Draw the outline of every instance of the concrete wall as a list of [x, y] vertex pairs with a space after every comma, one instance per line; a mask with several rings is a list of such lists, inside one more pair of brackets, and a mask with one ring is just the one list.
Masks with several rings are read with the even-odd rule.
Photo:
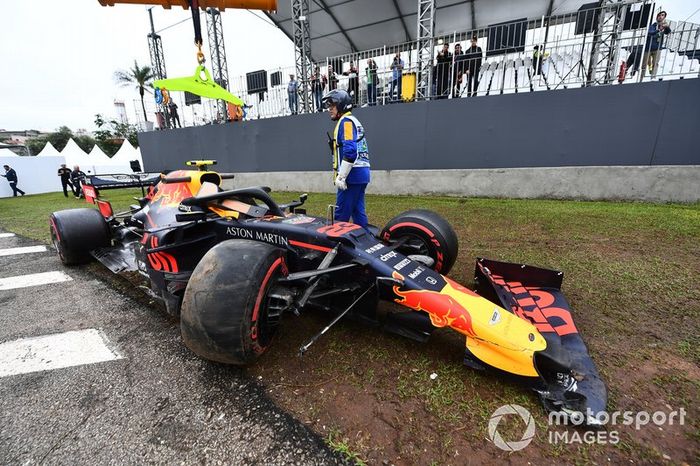
[[[696, 166], [687, 173], [698, 179], [696, 168], [700, 165], [697, 131], [700, 125], [700, 79], [661, 82], [423, 102], [358, 109], [354, 112], [365, 126], [374, 173], [373, 189], [390, 192], [406, 181], [412, 187], [414, 180], [402, 177], [386, 178], [378, 172], [385, 171], [435, 170], [448, 170], [429, 188], [430, 192], [490, 196], [514, 196], [503, 178], [522, 177], [524, 172], [499, 177], [499, 171], [479, 172], [478, 179], [469, 178], [468, 170], [545, 167], [595, 167]], [[181, 167], [187, 159], [212, 158], [219, 160], [218, 170], [240, 173], [285, 173], [298, 179], [300, 175], [287, 173], [329, 171], [330, 159], [325, 132], [332, 132], [333, 124], [325, 113], [138, 134], [146, 170], [157, 171]], [[593, 188], [600, 178], [593, 177], [573, 195], [574, 178], [570, 196], [557, 190], [556, 197], [598, 198], [606, 192], [616, 198], [648, 197], [671, 200], [687, 197], [688, 193], [675, 193], [668, 197], [640, 193], [629, 182], [633, 173], [621, 169], [612, 171], [619, 177], [610, 182], [619, 186], [614, 192]], [[665, 178], [664, 184], [673, 184], [668, 167], [658, 171], [644, 171], [648, 176]], [[542, 186], [531, 193], [538, 197], [549, 188]], [[549, 185], [556, 184], [556, 179], [542, 172]], [[644, 186], [658, 186], [652, 180]], [[483, 186], [477, 192], [473, 186]]]
[[[476, 197], [576, 199], [591, 200], [636, 200], [652, 202], [695, 202], [700, 200], [700, 165], [692, 166], [635, 166], [589, 167], [522, 168], [456, 170], [398, 170], [394, 171], [374, 170], [368, 192], [374, 194], [419, 195], [423, 194]], [[235, 180], [225, 182], [228, 188], [258, 185], [269, 186], [275, 191], [320, 192], [335, 192], [329, 171], [321, 172], [275, 172], [237, 173]]]

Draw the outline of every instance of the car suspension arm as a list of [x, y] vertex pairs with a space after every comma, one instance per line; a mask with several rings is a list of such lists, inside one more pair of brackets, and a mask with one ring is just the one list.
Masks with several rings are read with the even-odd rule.
[[332, 320], [328, 325], [312, 338], [309, 342], [299, 348], [299, 355], [302, 356], [308, 350], [310, 346], [314, 343], [334, 325], [348, 313], [360, 300], [372, 290], [376, 287], [376, 283], [373, 283], [348, 307]]

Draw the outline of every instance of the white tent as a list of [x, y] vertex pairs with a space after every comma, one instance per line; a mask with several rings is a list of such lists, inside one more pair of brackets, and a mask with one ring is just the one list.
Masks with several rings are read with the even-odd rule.
[[71, 137], [65, 147], [60, 154], [65, 157], [66, 163], [71, 168], [76, 165], [82, 166], [83, 165], [89, 165], [88, 154], [83, 151]]
[[97, 165], [108, 165], [112, 163], [111, 158], [106, 155], [99, 147], [96, 143], [93, 148], [88, 155], [88, 160], [90, 164]]
[[41, 150], [37, 156], [43, 156], [41, 157], [50, 156], [59, 156], [60, 154], [50, 142], [47, 142], [42, 150]]
[[143, 162], [140, 150], [135, 148], [125, 139], [122, 144], [122, 145], [115, 155], [112, 158], [113, 161], [121, 166], [129, 167], [129, 173], [131, 173], [130, 164], [131, 161], [138, 160], [141, 167], [143, 170]]
[[118, 161], [121, 163], [125, 162], [127, 163], [132, 160], [135, 160], [134, 156], [136, 151], [132, 145], [131, 145], [127, 139], [124, 139], [123, 143], [119, 149], [112, 158], [114, 161]]
[[[110, 158], [96, 145], [95, 146], [88, 156], [89, 162], [89, 170], [94, 174], [132, 173], [129, 163], [117, 158], [116, 155]], [[82, 170], [88, 173], [85, 169]]]
[[9, 149], [5, 148], [1, 148], [3, 149], [0, 149], [0, 157], [17, 157], [18, 155]]

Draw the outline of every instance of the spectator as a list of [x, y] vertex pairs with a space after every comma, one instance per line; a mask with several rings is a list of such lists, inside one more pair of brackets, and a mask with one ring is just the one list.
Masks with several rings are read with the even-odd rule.
[[177, 127], [181, 127], [179, 116], [177, 111], [178, 107], [176, 103], [172, 100], [170, 100], [168, 104], [168, 110], [171, 121], [173, 128], [175, 127], [175, 123], [177, 122]]
[[[390, 91], [389, 96], [391, 101], [401, 101], [402, 97], [402, 75], [404, 66], [404, 62], [400, 56], [400, 52], [397, 52], [394, 58], [390, 67], [392, 71], [392, 78], [390, 86]], [[394, 99], [394, 91], [396, 88], [396, 99]]]
[[66, 167], [66, 164], [62, 164], [58, 170], [58, 175], [61, 179], [62, 187], [65, 197], [68, 197], [67, 191], [67, 187], [71, 187], [71, 191], [75, 196], [75, 192], [72, 184], [70, 180], [71, 174], [71, 170]]
[[650, 25], [647, 33], [646, 48], [646, 52], [644, 56], [642, 72], [642, 80], [648, 68], [653, 79], [656, 76], [659, 58], [659, 50], [662, 49], [664, 36], [672, 32], [666, 20], [667, 13], [662, 11], [657, 14], [656, 21]]
[[449, 52], [449, 45], [446, 41], [443, 45], [443, 49], [437, 55], [436, 75], [437, 87], [436, 85], [437, 99], [443, 99], [448, 97], [447, 93], [450, 87], [450, 74], [452, 62], [452, 53]]
[[17, 197], [18, 191], [23, 197], [26, 193], [17, 187], [18, 178], [15, 170], [8, 165], [3, 165], [6, 172], [4, 175], [0, 175], [6, 178], [13, 192], [13, 197]]
[[535, 76], [542, 76], [542, 64], [544, 58], [542, 53], [539, 48], [539, 45], [535, 45], [534, 47], [532, 59], [534, 70]]
[[295, 80], [295, 76], [293, 74], [289, 74], [290, 79], [287, 90], [288, 94], [288, 102], [290, 111], [292, 115], [296, 115], [298, 112], [298, 81]]
[[81, 185], [85, 178], [85, 173], [81, 171], [78, 165], [74, 165], [70, 178], [73, 185], [75, 198], [79, 198], [82, 197], [82, 192]]
[[337, 89], [338, 79], [336, 74], [333, 69], [334, 68], [330, 65], [329, 64], [328, 69], [329, 90], [333, 90]]
[[482, 50], [477, 43], [477, 36], [472, 36], [470, 48], [466, 51], [465, 55], [467, 62], [467, 67], [466, 71], [467, 77], [467, 86], [468, 96], [475, 96], [478, 89], [480, 69], [482, 65], [483, 54]]
[[351, 60], [348, 71], [342, 74], [349, 76], [348, 83], [347, 92], [351, 97], [354, 105], [356, 105], [358, 101], [359, 95], [359, 86], [358, 69]]
[[322, 111], [322, 98], [323, 92], [327, 83], [327, 79], [325, 75], [321, 74], [320, 67], [316, 65], [314, 72], [310, 78], [312, 91], [314, 102], [315, 107], [318, 112]]
[[630, 70], [632, 71], [632, 76], [634, 76], [638, 70], [641, 61], [642, 51], [642, 45], [636, 45], [631, 48], [626, 63], [626, 74], [629, 74]]
[[377, 75], [377, 66], [375, 61], [370, 58], [367, 63], [366, 72], [367, 83], [368, 105], [372, 106], [376, 105]]
[[463, 76], [467, 69], [467, 65], [466, 60], [467, 56], [462, 53], [461, 44], [457, 43], [455, 45], [454, 58], [454, 62], [452, 80], [452, 94], [453, 98], [459, 97], [460, 91], [459, 93], [463, 80]]

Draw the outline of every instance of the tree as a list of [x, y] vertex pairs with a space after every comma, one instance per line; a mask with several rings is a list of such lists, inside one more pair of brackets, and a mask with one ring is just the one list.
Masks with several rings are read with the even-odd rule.
[[25, 144], [33, 155], [36, 155], [43, 149], [47, 142], [50, 142], [59, 152], [63, 150], [71, 138], [73, 138], [77, 145], [85, 152], [89, 152], [95, 144], [95, 140], [90, 135], [83, 135], [75, 136], [71, 129], [65, 126], [61, 126], [53, 132], [45, 136], [32, 138], [28, 138], [25, 143]]
[[114, 155], [121, 146], [124, 139], [127, 139], [134, 147], [138, 148], [137, 130], [136, 126], [112, 120], [107, 121], [99, 114], [95, 114], [95, 124], [98, 128], [94, 133], [97, 145], [110, 157]]
[[149, 66], [139, 67], [139, 66], [135, 59], [133, 68], [127, 71], [119, 70], [114, 73], [114, 77], [118, 84], [122, 86], [135, 86], [139, 91], [145, 121], [149, 121], [147, 117], [144, 101], [144, 94], [147, 86], [150, 86], [153, 78], [152, 70]]

